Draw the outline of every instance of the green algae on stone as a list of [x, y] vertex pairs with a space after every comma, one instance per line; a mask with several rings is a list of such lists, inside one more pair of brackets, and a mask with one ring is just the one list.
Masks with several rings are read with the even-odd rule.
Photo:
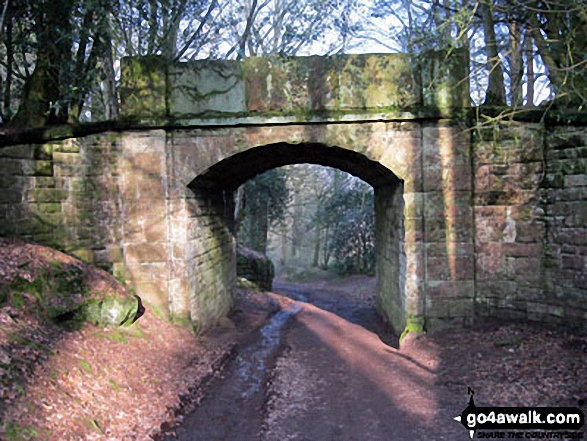
[[259, 285], [251, 281], [244, 277], [237, 277], [237, 288], [244, 289], [256, 292], [259, 292], [263, 290], [259, 287]]
[[400, 336], [400, 342], [410, 333], [420, 333], [424, 331], [424, 317], [418, 316], [408, 315], [406, 326]]
[[140, 304], [139, 298], [136, 296], [132, 298], [116, 297], [107, 297], [103, 299], [88, 299], [79, 309], [77, 315], [84, 320], [97, 326], [128, 326], [134, 322], [139, 312]]
[[51, 321], [61, 323], [73, 321], [79, 323], [89, 322], [102, 327], [112, 326], [131, 325], [143, 312], [142, 304], [138, 296], [129, 297], [115, 296], [96, 298], [97, 293], [90, 292], [84, 281], [84, 274], [81, 266], [57, 262], [50, 262], [48, 268], [40, 272], [30, 281], [20, 278], [11, 283], [7, 291], [14, 307], [25, 307], [25, 298], [34, 300], [33, 304], [28, 300], [26, 306], [30, 305], [37, 310], [39, 315]]
[[271, 290], [275, 272], [273, 263], [267, 256], [245, 247], [239, 244], [237, 247], [237, 274], [241, 279], [245, 279], [252, 284], [263, 290]]
[[122, 75], [121, 74], [122, 82], [120, 92], [122, 104], [125, 111], [125, 116], [131, 118], [165, 117], [167, 114], [167, 66], [166, 62], [162, 57], [154, 56], [135, 58], [126, 57], [122, 59], [121, 67]]

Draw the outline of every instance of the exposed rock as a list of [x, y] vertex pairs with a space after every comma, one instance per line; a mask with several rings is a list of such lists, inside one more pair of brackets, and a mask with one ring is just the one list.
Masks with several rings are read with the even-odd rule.
[[255, 283], [249, 280], [244, 277], [237, 277], [237, 288], [255, 292], [262, 291], [260, 287]]
[[221, 317], [218, 321], [218, 326], [224, 329], [235, 329], [236, 327], [235, 323], [230, 319], [227, 317]]
[[143, 315], [145, 310], [139, 297], [130, 293], [126, 287], [102, 270], [87, 265], [72, 257], [51, 248], [19, 241], [0, 238], [0, 306], [5, 304], [17, 310], [26, 309], [44, 321], [62, 323], [71, 320], [91, 323], [101, 327], [130, 325]]
[[97, 326], [116, 326], [129, 325], [135, 322], [141, 316], [144, 311], [139, 297], [134, 295], [134, 298], [112, 297], [97, 300], [93, 299], [84, 303], [78, 312], [78, 316], [91, 323]]
[[271, 260], [266, 256], [260, 253], [245, 247], [239, 244], [237, 247], [237, 276], [245, 279], [253, 283], [263, 290], [271, 291], [274, 275], [274, 266]]

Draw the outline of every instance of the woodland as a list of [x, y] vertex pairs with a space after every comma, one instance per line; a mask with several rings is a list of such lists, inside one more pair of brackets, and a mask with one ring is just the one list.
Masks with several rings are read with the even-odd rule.
[[[467, 52], [469, 60], [468, 78], [473, 106], [508, 109], [497, 113], [504, 118], [533, 107], [582, 110], [587, 98], [585, 91], [587, 55], [587, 5], [584, 0], [476, 0], [256, 0], [4, 0], [0, 14], [0, 117], [3, 130], [44, 127], [48, 125], [105, 121], [119, 119], [120, 60], [124, 57], [156, 55], [170, 62], [199, 59], [241, 59], [252, 56], [293, 56], [375, 52], [405, 52], [417, 57], [432, 49], [457, 48]], [[245, 184], [237, 193], [237, 220], [240, 242], [264, 254], [270, 249], [278, 263], [299, 259], [314, 267], [327, 268], [332, 265], [342, 272], [372, 273], [374, 240], [371, 230], [374, 221], [372, 188], [335, 170], [300, 165], [271, 171]]]

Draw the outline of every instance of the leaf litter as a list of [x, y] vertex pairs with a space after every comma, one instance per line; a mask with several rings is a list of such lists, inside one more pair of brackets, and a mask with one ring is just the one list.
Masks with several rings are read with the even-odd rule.
[[[89, 324], [73, 327], [61, 326], [40, 315], [36, 296], [23, 291], [22, 302], [15, 306], [11, 286], [22, 279], [31, 283], [57, 262], [75, 267], [83, 274], [84, 288], [92, 292], [130, 295], [126, 287], [106, 272], [88, 265], [55, 250], [34, 244], [0, 238], [0, 291], [4, 297], [0, 303], [0, 439], [57, 441], [76, 440], [110, 440], [123, 441], [152, 439], [164, 432], [173, 432], [173, 427], [182, 422], [183, 414], [203, 397], [203, 384], [219, 372], [229, 357], [239, 334], [260, 325], [274, 306], [267, 301], [245, 319], [244, 310], [237, 315], [242, 323], [238, 330], [229, 327], [215, 330], [207, 335], [196, 336], [190, 328], [174, 325], [161, 319], [147, 306], [145, 314], [131, 326], [116, 328], [100, 328]], [[245, 294], [241, 296], [254, 303], [253, 296]]]
[[[83, 283], [92, 292], [126, 292], [126, 287], [108, 274], [57, 251], [37, 245], [0, 238], [0, 439], [29, 440], [113, 440], [120, 441], [162, 439], [163, 435], [172, 434], [187, 412], [194, 408], [205, 395], [208, 380], [217, 376], [231, 357], [240, 338], [261, 326], [276, 308], [276, 296], [242, 291], [230, 326], [217, 328], [202, 336], [196, 336], [188, 328], [175, 326], [161, 319], [149, 308], [137, 322], [126, 328], [104, 329], [89, 325], [70, 329], [42, 319], [33, 306], [40, 301], [34, 294], [22, 293], [22, 303], [14, 305], [9, 286], [20, 279], [32, 282], [56, 261], [78, 268], [83, 275]], [[455, 329], [410, 336], [401, 344], [400, 352], [434, 372], [439, 389], [451, 393], [462, 391], [464, 403], [468, 386], [475, 390], [477, 405], [502, 406], [574, 406], [587, 397], [587, 337], [561, 328], [526, 323], [500, 322], [463, 330]], [[338, 293], [344, 291], [362, 298], [373, 290], [361, 288], [371, 283], [369, 278], [353, 277], [347, 282], [328, 284]], [[316, 284], [321, 289], [329, 289], [326, 284]]]

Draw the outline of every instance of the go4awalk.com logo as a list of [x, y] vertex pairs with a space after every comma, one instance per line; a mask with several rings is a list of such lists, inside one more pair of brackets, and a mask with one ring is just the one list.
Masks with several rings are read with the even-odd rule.
[[[584, 426], [585, 419], [583, 411], [577, 407], [477, 407], [474, 402], [474, 391], [469, 388], [468, 392], [470, 396], [467, 408], [454, 419], [462, 424], [469, 432], [471, 439], [477, 434], [477, 438], [496, 439], [584, 439], [585, 433], [580, 429]], [[585, 405], [581, 401], [578, 405]]]

